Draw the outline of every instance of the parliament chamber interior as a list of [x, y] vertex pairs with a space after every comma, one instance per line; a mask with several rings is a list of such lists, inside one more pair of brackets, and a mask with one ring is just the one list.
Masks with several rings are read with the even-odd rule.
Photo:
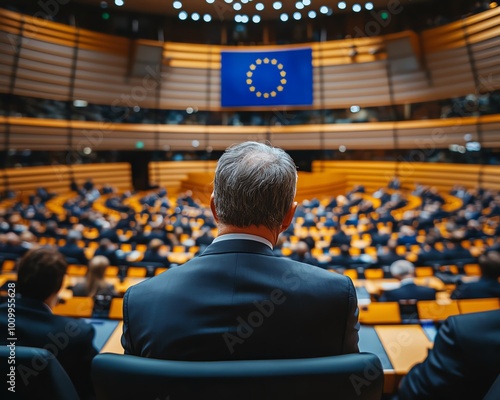
[[[0, 1], [0, 276], [1, 344], [9, 346], [9, 336], [20, 332], [22, 306], [14, 308], [19, 260], [37, 248], [56, 248], [67, 264], [52, 314], [81, 320], [92, 327], [96, 361], [107, 353], [123, 355], [124, 294], [133, 286], [178, 269], [204, 252], [219, 233], [210, 206], [216, 163], [230, 145], [247, 141], [265, 142], [288, 152], [297, 166], [297, 207], [291, 225], [280, 234], [273, 249], [275, 257], [288, 258], [352, 280], [359, 310], [359, 352], [376, 354], [383, 375], [362, 367], [358, 379], [329, 371], [333, 385], [349, 385], [357, 393], [340, 395], [339, 399], [438, 399], [428, 387], [413, 398], [399, 386], [414, 367], [429, 360], [436, 338], [449, 327], [448, 319], [487, 313], [495, 345], [487, 350], [472, 342], [471, 351], [488, 353], [497, 359], [493, 368], [469, 358], [469, 349], [449, 350], [464, 356], [466, 391], [448, 398], [500, 399], [500, 158], [500, 10], [496, 2], [411, 0], [366, 2], [319, 0], [290, 2], [241, 0], [171, 1], [141, 0]], [[22, 347], [45, 349], [57, 356], [57, 344], [18, 339], [18, 365], [35, 367], [31, 388], [22, 372], [2, 386], [2, 396], [36, 388], [43, 398], [161, 398], [134, 394], [141, 381], [132, 375], [113, 381], [121, 359], [94, 362], [91, 387], [84, 395], [59, 373], [38, 374], [32, 352], [24, 360]], [[329, 385], [312, 374], [316, 367], [286, 376], [259, 359], [266, 374], [261, 393], [230, 379], [224, 392], [176, 370], [168, 378], [152, 372], [142, 377], [153, 386], [184, 376], [185, 384], [203, 387], [196, 397], [174, 395], [170, 398], [326, 398], [319, 389], [312, 395], [279, 396], [295, 379], [317, 388]], [[221, 377], [196, 365], [192, 371], [217, 380]], [[406, 296], [400, 291], [410, 283], [422, 290]], [[469, 322], [470, 335], [489, 335]], [[2, 373], [13, 369], [2, 352]], [[274, 374], [286, 382], [269, 389]], [[38, 326], [26, 319], [25, 331]], [[440, 370], [454, 369], [456, 364], [445, 364]]]

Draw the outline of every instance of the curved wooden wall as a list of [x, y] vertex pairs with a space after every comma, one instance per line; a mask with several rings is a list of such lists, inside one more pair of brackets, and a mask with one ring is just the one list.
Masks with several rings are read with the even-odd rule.
[[[231, 47], [167, 42], [163, 43], [142, 40], [134, 41], [120, 37], [102, 34], [25, 16], [5, 10], [0, 10], [0, 91], [6, 92], [10, 86], [17, 44], [19, 44], [19, 62], [13, 89], [14, 94], [62, 100], [84, 99], [92, 103], [127, 106], [156, 107], [156, 82], [161, 81], [159, 107], [166, 109], [184, 109], [189, 106], [205, 110], [220, 110], [220, 51]], [[500, 82], [494, 78], [500, 58], [500, 8], [496, 8], [453, 23], [426, 31], [418, 36], [412, 32], [376, 37], [369, 37], [307, 44], [289, 47], [311, 46], [313, 50], [314, 84], [314, 108], [344, 108], [356, 104], [365, 107], [435, 100], [500, 88]], [[403, 38], [416, 45], [415, 53], [421, 57], [421, 68], [389, 72], [392, 61], [385, 50], [389, 43]], [[135, 47], [142, 44], [164, 48], [160, 72], [153, 64], [145, 76], [135, 77], [129, 72]], [[354, 44], [359, 54], [354, 57], [349, 54]], [[471, 60], [477, 66], [477, 76], [471, 69]], [[248, 46], [248, 50], [265, 48]]]
[[328, 172], [346, 179], [348, 187], [357, 184], [362, 184], [372, 191], [382, 187], [386, 187], [391, 179], [397, 174], [404, 189], [413, 190], [416, 183], [437, 188], [442, 191], [449, 191], [454, 185], [459, 184], [471, 189], [481, 187], [500, 191], [500, 166], [465, 165], [461, 164], [431, 163], [414, 162], [410, 161], [388, 162], [360, 161], [313, 161], [313, 172]]
[[56, 164], [48, 166], [27, 167], [3, 169], [0, 170], [0, 191], [4, 191], [8, 186], [8, 189], [19, 193], [20, 195], [33, 193], [39, 187], [44, 187], [50, 192], [61, 194], [66, 193], [70, 191], [70, 184], [74, 180], [80, 188], [90, 177], [98, 189], [105, 184], [111, 185], [121, 192], [132, 189], [131, 170], [130, 164], [126, 163], [107, 163], [103, 164], [84, 164], [68, 166], [69, 165]]
[[[418, 161], [423, 161], [433, 150], [447, 148], [452, 144], [465, 145], [464, 135], [470, 134], [471, 140], [481, 142], [481, 147], [496, 148], [500, 147], [500, 115], [490, 116], [392, 122], [375, 122], [358, 124], [288, 125], [266, 127], [262, 126], [213, 126], [191, 125], [156, 125], [54, 120], [31, 118], [5, 117], [0, 116], [0, 150], [5, 149], [5, 135], [8, 124], [10, 131], [9, 148], [14, 149], [49, 150], [66, 150], [70, 147], [76, 160], [85, 147], [91, 147], [94, 151], [107, 150], [124, 150], [135, 149], [138, 141], [142, 141], [146, 150], [162, 149], [166, 146], [172, 150], [194, 150], [193, 141], [198, 141], [198, 149], [205, 149], [210, 146], [215, 150], [223, 150], [232, 144], [248, 140], [269, 141], [288, 150], [337, 149], [342, 145], [350, 149], [414, 149]], [[72, 146], [68, 142], [68, 135], [72, 135]]]

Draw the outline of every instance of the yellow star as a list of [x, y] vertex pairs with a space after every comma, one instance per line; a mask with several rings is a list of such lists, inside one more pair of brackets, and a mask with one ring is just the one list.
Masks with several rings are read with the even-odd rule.
[[269, 57], [268, 59], [267, 57], [263, 60], [265, 64], [268, 64], [270, 60], [269, 61]]
[[257, 97], [261, 97], [262, 95], [262, 94], [259, 90], [256, 94]]
[[257, 59], [256, 62], [257, 65], [259, 65], [263, 62], [262, 61], [261, 59]]
[[267, 93], [264, 93], [264, 98], [267, 98], [265, 99], [269, 98], [269, 93], [265, 92]]
[[247, 79], [246, 82], [248, 85], [252, 84], [252, 79]]
[[281, 71], [280, 74], [283, 78], [284, 77], [286, 76], [286, 72], [285, 71]]
[[252, 93], [253, 92], [255, 91], [255, 87], [254, 86], [250, 86], [249, 89]]
[[285, 79], [281, 79], [280, 81], [283, 85], [287, 83], [287, 80]]
[[283, 87], [283, 86], [279, 85], [277, 88], [277, 90], [281, 92], [281, 90], [282, 92], [284, 88]]
[[276, 97], [277, 93], [275, 91], [271, 91], [271, 95], [272, 97]]
[[272, 65], [276, 65], [277, 63], [277, 59], [273, 58], [275, 59], [272, 59], [271, 63]]
[[249, 71], [246, 73], [247, 77], [252, 77], [253, 73], [254, 72]]
[[249, 68], [251, 69], [249, 70], [255, 70], [256, 68], [257, 67], [253, 64], [251, 64]]
[[278, 64], [277, 68], [281, 70], [282, 68], [283, 70], [283, 64], [279, 63], [281, 64]]

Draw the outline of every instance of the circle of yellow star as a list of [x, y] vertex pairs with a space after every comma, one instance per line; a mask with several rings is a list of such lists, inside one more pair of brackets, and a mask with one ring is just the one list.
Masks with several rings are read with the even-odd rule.
[[[250, 92], [254, 93], [258, 98], [263, 97], [267, 99], [271, 97], [276, 97], [278, 93], [283, 91], [287, 81], [284, 77], [286, 76], [286, 72], [284, 68], [283, 64], [279, 63], [276, 58], [269, 59], [268, 57], [263, 58], [265, 59], [257, 58], [255, 62], [249, 65], [249, 69], [246, 73], [247, 78], [246, 81]], [[254, 71], [258, 68], [256, 67], [263, 64], [270, 64], [274, 66], [278, 69], [281, 78], [279, 83], [274, 90], [267, 92], [258, 91], [252, 79]]]

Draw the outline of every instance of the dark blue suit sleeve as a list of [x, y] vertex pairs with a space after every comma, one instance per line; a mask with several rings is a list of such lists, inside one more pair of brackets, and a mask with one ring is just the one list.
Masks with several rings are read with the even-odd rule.
[[358, 334], [360, 327], [359, 320], [358, 322], [359, 311], [357, 303], [357, 297], [355, 289], [353, 284], [350, 278], [346, 277], [348, 281], [348, 303], [347, 318], [345, 330], [344, 334], [343, 351], [344, 354], [349, 353], [355, 353], [359, 352], [358, 342], [359, 338]]
[[462, 382], [465, 374], [463, 362], [460, 358], [462, 353], [458, 348], [458, 343], [455, 330], [453, 317], [445, 321], [439, 330], [435, 340], [434, 348], [429, 353], [427, 358], [421, 363], [414, 366], [400, 384], [399, 400], [433, 399], [452, 398], [460, 398]]
[[130, 336], [129, 324], [129, 320], [128, 303], [130, 291], [133, 288], [129, 288], [126, 292], [123, 299], [123, 331], [121, 339], [121, 344], [124, 349], [124, 354], [134, 354], [132, 348], [132, 344]]

